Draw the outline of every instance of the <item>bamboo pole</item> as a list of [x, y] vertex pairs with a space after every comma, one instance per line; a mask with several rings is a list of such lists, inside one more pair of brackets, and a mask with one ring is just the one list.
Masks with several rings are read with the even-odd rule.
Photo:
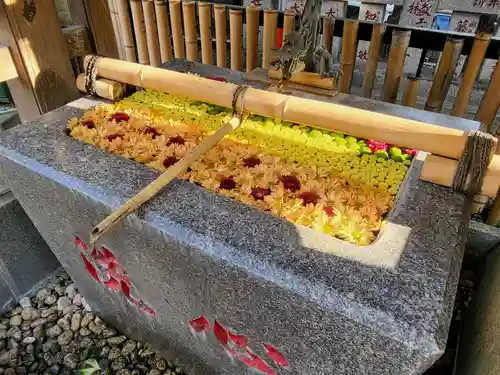
[[497, 60], [496, 66], [491, 78], [490, 84], [488, 89], [484, 95], [477, 113], [475, 119], [483, 123], [487, 126], [489, 132], [491, 131], [491, 127], [493, 123], [499, 108], [500, 108], [500, 65]]
[[470, 97], [471, 94], [482, 64], [486, 51], [491, 39], [492, 35], [493, 34], [480, 32], [476, 36], [471, 53], [470, 53], [462, 82], [451, 112], [451, 116], [462, 117], [467, 114]]
[[135, 44], [132, 32], [132, 28], [129, 16], [128, 8], [128, 4], [127, 0], [115, 0], [119, 21], [119, 25], [121, 32], [126, 60], [131, 62], [135, 62], [137, 61], [135, 49]]
[[326, 50], [330, 53], [332, 53], [333, 40], [333, 36], [334, 28], [335, 18], [331, 17], [323, 17], [323, 45]]
[[276, 44], [276, 36], [277, 28], [278, 14], [276, 10], [270, 9], [266, 9], [264, 12], [264, 24], [263, 39], [262, 64], [262, 68], [268, 69], [270, 64], [271, 58], [272, 49], [274, 49]]
[[342, 51], [340, 59], [341, 65], [341, 70], [342, 74], [338, 86], [341, 93], [349, 94], [350, 92], [351, 85], [357, 50], [357, 39], [359, 23], [357, 20], [346, 20], [344, 22], [344, 26], [342, 42]]
[[143, 12], [142, 8], [142, 4], [140, 0], [130, 0], [130, 4], [133, 22], [134, 28], [135, 38], [137, 43], [138, 59], [139, 63], [144, 64], [148, 64], [150, 63], [146, 37], [146, 31]]
[[407, 85], [404, 92], [403, 97], [402, 105], [409, 107], [415, 107], [417, 102], [418, 94], [420, 87], [420, 78], [412, 75], [408, 75], [407, 80]]
[[363, 96], [370, 99], [375, 82], [378, 63], [380, 56], [381, 45], [386, 29], [386, 24], [374, 24], [369, 48], [368, 56], [363, 79]]
[[199, 23], [201, 44], [202, 58], [202, 63], [211, 65], [213, 62], [212, 35], [212, 10], [211, 3], [201, 2], [198, 3]]
[[256, 68], [258, 64], [258, 46], [259, 24], [259, 20], [260, 8], [252, 6], [246, 8], [246, 71], [249, 72]]
[[[309, 99], [287, 96], [282, 94], [250, 88], [245, 92], [245, 111], [268, 117], [279, 118], [286, 121], [347, 133], [362, 138], [373, 139], [407, 148], [413, 148], [454, 159], [460, 158], [467, 139], [467, 133], [461, 130], [448, 128], [422, 122], [330, 103], [316, 101]], [[140, 87], [144, 87], [187, 97], [193, 100], [203, 101], [231, 109], [233, 95], [236, 85], [162, 69], [108, 58], [102, 58], [97, 61], [96, 66], [98, 76]]]
[[[100, 78], [95, 81], [95, 89], [96, 93], [99, 97], [115, 101], [121, 100], [124, 97], [126, 89], [126, 84], [102, 78]], [[85, 85], [85, 74], [81, 74], [77, 76], [76, 85], [79, 91], [87, 93]]]
[[283, 41], [285, 40], [286, 36], [294, 30], [295, 17], [296, 13], [288, 10], [286, 10], [284, 16], [283, 37]]
[[230, 27], [230, 43], [231, 65], [231, 69], [234, 70], [241, 71], [242, 69], [242, 10], [238, 9], [229, 9]]
[[[315, 87], [327, 90], [334, 90], [334, 78], [321, 78], [319, 74], [311, 72], [300, 71], [296, 73], [290, 78], [289, 82], [296, 83], [302, 85], [308, 86]], [[281, 70], [269, 69], [268, 73], [268, 77], [272, 79], [281, 80], [282, 76]]]
[[184, 34], [185, 38], [186, 48], [186, 56], [188, 60], [193, 61], [198, 61], [198, 46], [196, 25], [195, 4], [193, 1], [182, 1], [183, 12]]
[[170, 38], [170, 31], [169, 18], [167, 8], [167, 0], [155, 0], [155, 7], [157, 22], [159, 41], [161, 60], [162, 63], [173, 59], [172, 45]]
[[156, 21], [154, 4], [154, 0], [143, 0], [143, 7], [146, 30], [146, 34], [150, 61], [151, 65], [156, 66], [161, 65], [160, 50], [157, 29]]
[[[451, 187], [458, 165], [458, 161], [434, 155], [427, 155], [420, 175], [421, 180], [430, 182], [444, 186]], [[485, 173], [483, 184], [479, 193], [479, 194], [491, 197], [495, 197], [500, 185], [500, 156], [494, 155]]]
[[124, 61], [126, 58], [124, 44], [120, 26], [119, 21], [118, 13], [116, 5], [115, 0], [108, 0], [108, 6], [113, 30], [115, 37], [119, 58]]
[[396, 102], [401, 79], [403, 72], [407, 49], [408, 49], [411, 33], [411, 31], [401, 30], [393, 30], [391, 46], [383, 88], [383, 95], [382, 100], [387, 102], [394, 103]]
[[227, 61], [226, 23], [226, 6], [223, 4], [214, 4], [215, 31], [216, 35], [216, 49], [217, 67], [226, 67]]
[[182, 28], [181, 5], [181, 0], [169, 0], [170, 14], [170, 21], [172, 37], [174, 49], [174, 54], [175, 58], [184, 59], [185, 57], [185, 52], [184, 43], [182, 35]]
[[199, 145], [192, 149], [181, 159], [170, 167], [157, 178], [124, 204], [98, 224], [93, 230], [90, 237], [90, 241], [92, 244], [119, 222], [153, 197], [162, 189], [170, 183], [171, 181], [182, 173], [194, 162], [220, 142], [225, 136], [240, 126], [242, 121], [240, 117], [235, 115], [226, 123], [210, 136], [204, 138]]
[[425, 110], [435, 112], [441, 112], [445, 100], [450, 86], [452, 82], [455, 68], [460, 57], [464, 42], [464, 39], [447, 38], [440, 60], [429, 95], [426, 102]]

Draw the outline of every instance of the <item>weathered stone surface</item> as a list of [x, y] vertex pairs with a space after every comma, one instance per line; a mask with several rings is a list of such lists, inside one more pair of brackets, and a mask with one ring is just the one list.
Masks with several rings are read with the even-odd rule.
[[[354, 375], [419, 374], [443, 353], [468, 225], [466, 197], [447, 188], [418, 181], [419, 165], [415, 165], [401, 191], [397, 205], [388, 218], [389, 223], [376, 243], [364, 248], [359, 248], [285, 221], [182, 181], [174, 181], [156, 197], [102, 238], [99, 245], [106, 246], [126, 269], [133, 289], [132, 295], [157, 313], [152, 316], [118, 292], [111, 291], [99, 284], [85, 271], [80, 253], [85, 254], [75, 243], [75, 234], [86, 241], [93, 226], [158, 175], [153, 170], [129, 160], [113, 156], [69, 138], [62, 131], [68, 118], [81, 114], [79, 107], [97, 103], [84, 99], [46, 115], [39, 122], [24, 125], [10, 132], [0, 143], [3, 170], [12, 181], [12, 189], [38, 228], [90, 303], [101, 316], [133, 339], [151, 342], [169, 359], [180, 352], [179, 365], [189, 365], [188, 374], [246, 375], [252, 372], [237, 359], [232, 360], [211, 331], [203, 337], [191, 333], [188, 322], [204, 314], [213, 328], [215, 319], [236, 334], [246, 335], [251, 349], [267, 360], [262, 344], [272, 344], [289, 360], [289, 369], [274, 368], [280, 374], [308, 375], [315, 373]], [[415, 117], [424, 121], [477, 128], [477, 122], [457, 120], [359, 99], [358, 107], [389, 113], [396, 111], [400, 117]], [[202, 75], [238, 77], [242, 76], [226, 71], [203, 68]], [[107, 356], [111, 363], [121, 356], [121, 348], [113, 347]], [[334, 100], [356, 107], [356, 100], [345, 97]], [[195, 65], [183, 63], [177, 66], [188, 69]], [[154, 364], [154, 355], [147, 358]]]

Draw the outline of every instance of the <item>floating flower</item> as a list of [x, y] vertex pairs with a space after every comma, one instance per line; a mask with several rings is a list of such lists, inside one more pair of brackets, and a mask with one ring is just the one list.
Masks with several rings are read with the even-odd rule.
[[160, 134], [155, 127], [149, 127], [149, 126], [145, 128], [144, 133], [145, 134], [151, 134], [153, 139], [160, 135]]
[[317, 193], [309, 191], [305, 192], [301, 192], [303, 193], [299, 194], [299, 198], [302, 199], [303, 203], [303, 205], [313, 204], [314, 205], [318, 203], [320, 197], [319, 196]]
[[167, 143], [167, 145], [175, 144], [180, 145], [184, 145], [185, 143], [185, 139], [183, 137], [179, 136], [172, 136], [174, 137], [170, 137]]
[[106, 136], [106, 137], [109, 142], [111, 142], [116, 139], [121, 138], [123, 137], [119, 134], [113, 134]]
[[263, 200], [264, 198], [265, 197], [271, 194], [271, 190], [269, 188], [265, 188], [257, 187], [251, 189], [251, 194], [254, 199], [259, 200]]
[[291, 175], [287, 175], [285, 176], [281, 176], [280, 180], [283, 184], [284, 188], [293, 192], [299, 190], [301, 186], [300, 182], [297, 177]]
[[163, 162], [163, 166], [166, 168], [168, 168], [176, 163], [179, 160], [174, 156], [168, 156]]
[[220, 189], [231, 190], [235, 188], [236, 186], [236, 184], [233, 178], [231, 177], [226, 177], [222, 179], [221, 180], [219, 187]]
[[260, 164], [261, 162], [259, 158], [255, 157], [248, 157], [243, 160], [244, 166], [247, 167], [251, 168], [256, 166]]
[[115, 120], [118, 124], [119, 123], [123, 121], [129, 121], [130, 118], [128, 114], [123, 112], [117, 112], [110, 116], [109, 120], [111, 121]]
[[82, 121], [82, 126], [83, 126], [89, 129], [93, 129], [95, 128], [95, 124], [94, 121], [90, 120], [84, 120], [86, 121]]

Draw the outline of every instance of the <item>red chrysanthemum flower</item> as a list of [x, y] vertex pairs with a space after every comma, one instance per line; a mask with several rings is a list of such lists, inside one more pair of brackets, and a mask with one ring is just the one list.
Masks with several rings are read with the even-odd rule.
[[280, 180], [283, 184], [284, 188], [293, 192], [297, 191], [299, 190], [301, 186], [300, 182], [297, 177], [291, 175], [287, 175], [285, 176], [281, 176]]
[[119, 123], [123, 121], [128, 121], [130, 117], [129, 116], [129, 115], [123, 112], [117, 112], [115, 113], [109, 117], [109, 121], [115, 120], [118, 124]]

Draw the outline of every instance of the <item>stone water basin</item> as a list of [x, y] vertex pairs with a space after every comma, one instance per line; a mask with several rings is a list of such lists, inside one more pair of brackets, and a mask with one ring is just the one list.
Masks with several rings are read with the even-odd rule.
[[[66, 135], [64, 130], [72, 118], [81, 118], [85, 111], [103, 101], [84, 98], [7, 132], [0, 142], [1, 167], [11, 189], [35, 225], [91, 305], [102, 317], [136, 339], [151, 342], [164, 356], [178, 359], [187, 374], [205, 374], [420, 374], [434, 362], [444, 351], [467, 230], [468, 214], [466, 197], [447, 188], [419, 181], [421, 154], [413, 161], [399, 188], [384, 228], [372, 244], [360, 246], [266, 212], [261, 209], [182, 180], [176, 180], [156, 197], [105, 236], [93, 247], [87, 242], [91, 228], [154, 179], [160, 173], [153, 168], [111, 153]], [[478, 123], [469, 121], [470, 129], [477, 129]]]

